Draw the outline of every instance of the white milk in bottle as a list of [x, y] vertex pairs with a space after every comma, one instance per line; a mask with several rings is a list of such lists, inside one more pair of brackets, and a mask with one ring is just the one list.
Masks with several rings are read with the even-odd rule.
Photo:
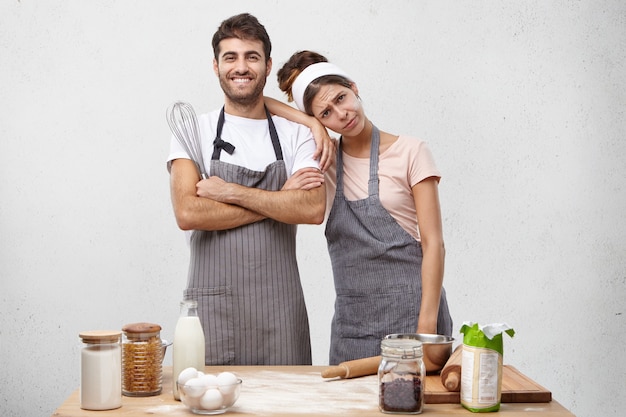
[[181, 371], [189, 367], [193, 367], [200, 371], [204, 371], [205, 361], [205, 339], [202, 327], [197, 312], [197, 301], [193, 300], [183, 300], [180, 304], [180, 315], [176, 325], [173, 343], [173, 392], [175, 400], [180, 400], [177, 383], [178, 376]]

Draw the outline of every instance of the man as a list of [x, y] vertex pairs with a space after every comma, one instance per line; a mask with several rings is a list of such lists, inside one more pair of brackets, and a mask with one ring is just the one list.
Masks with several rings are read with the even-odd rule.
[[322, 176], [314, 159], [315, 143], [309, 128], [269, 114], [264, 105], [263, 90], [272, 66], [270, 39], [264, 27], [250, 14], [241, 14], [225, 20], [214, 35], [212, 43], [214, 51], [213, 67], [225, 96], [223, 109], [198, 117], [205, 161], [210, 159], [209, 178], [200, 181], [194, 164], [174, 139], [169, 160], [172, 200], [177, 223], [182, 230], [193, 230], [190, 240], [191, 257], [185, 298], [197, 299], [206, 341], [205, 361], [207, 365], [230, 364], [252, 365], [311, 364], [311, 354], [308, 319], [297, 266], [295, 245], [296, 223], [321, 224], [324, 218], [326, 189], [321, 181], [311, 188], [311, 178]]

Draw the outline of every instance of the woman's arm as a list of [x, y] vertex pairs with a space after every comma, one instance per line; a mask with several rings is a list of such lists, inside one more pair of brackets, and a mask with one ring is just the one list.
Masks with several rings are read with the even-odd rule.
[[314, 154], [314, 158], [319, 160], [320, 168], [324, 173], [334, 161], [335, 154], [335, 146], [326, 129], [317, 119], [288, 105], [270, 97], [264, 97], [265, 103], [271, 113], [287, 119], [294, 122], [304, 125], [310, 128], [313, 134], [317, 146]]
[[412, 187], [417, 215], [423, 253], [422, 272], [422, 297], [417, 332], [437, 334], [437, 322], [444, 271], [445, 248], [443, 238], [441, 214], [438, 192], [438, 182], [436, 177], [429, 177]]

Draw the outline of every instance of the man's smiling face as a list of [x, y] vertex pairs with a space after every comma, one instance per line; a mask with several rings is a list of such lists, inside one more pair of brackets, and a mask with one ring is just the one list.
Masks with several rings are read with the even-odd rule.
[[262, 98], [266, 79], [271, 70], [271, 61], [266, 61], [264, 57], [263, 42], [256, 40], [247, 40], [235, 38], [230, 38], [220, 41], [218, 60], [213, 62], [215, 72], [227, 99], [236, 105], [245, 106], [252, 105]]

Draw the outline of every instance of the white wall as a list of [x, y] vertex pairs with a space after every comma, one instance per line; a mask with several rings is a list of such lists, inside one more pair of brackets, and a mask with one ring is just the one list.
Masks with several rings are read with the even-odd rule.
[[[587, 1], [486, 1], [480, 2], [324, 0], [309, 2], [284, 0], [229, 2], [191, 1], [66, 1], [0, 0], [0, 369], [3, 373], [0, 403], [1, 416], [48, 416], [78, 385], [78, 331], [118, 327], [137, 320], [161, 323], [164, 337], [171, 339], [186, 278], [187, 247], [173, 220], [165, 162], [170, 134], [164, 117], [167, 106], [177, 99], [191, 102], [199, 113], [218, 107], [223, 99], [212, 69], [210, 39], [220, 20], [245, 10], [254, 14], [266, 25], [274, 44], [274, 69], [266, 93], [282, 98], [275, 81], [276, 71], [294, 50], [317, 49], [354, 76], [369, 115], [381, 129], [426, 138], [444, 175], [440, 188], [447, 248], [446, 286], [455, 323], [507, 321], [518, 333], [505, 341], [505, 360], [552, 391], [555, 398], [579, 417], [616, 416], [623, 406], [626, 365], [622, 349], [625, 331], [626, 269], [625, 179], [626, 7], [621, 0]], [[333, 290], [322, 227], [305, 226], [299, 229], [299, 257], [310, 314], [315, 364], [326, 365]]]

